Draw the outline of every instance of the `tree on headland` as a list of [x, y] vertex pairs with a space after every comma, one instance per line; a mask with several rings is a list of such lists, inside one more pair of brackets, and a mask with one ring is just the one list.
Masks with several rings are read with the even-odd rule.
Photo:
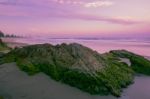
[[1, 30], [0, 32], [0, 37], [4, 37], [5, 36], [3, 32]]
[[15, 38], [20, 37], [13, 34], [7, 34], [3, 33], [0, 29], [0, 37], [8, 37]]

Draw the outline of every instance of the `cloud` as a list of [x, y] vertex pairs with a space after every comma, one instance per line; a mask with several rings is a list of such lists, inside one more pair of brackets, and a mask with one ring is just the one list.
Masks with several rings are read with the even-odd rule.
[[96, 1], [92, 2], [89, 2], [84, 4], [84, 7], [91, 8], [92, 7], [96, 8], [99, 7], [110, 6], [114, 4], [113, 2], [109, 1]]
[[124, 19], [115, 17], [99, 16], [88, 14], [72, 13], [68, 12], [64, 10], [63, 12], [63, 10], [59, 11], [55, 11], [43, 12], [39, 12], [38, 10], [34, 11], [36, 10], [32, 11], [32, 9], [29, 13], [29, 11], [23, 11], [25, 12], [19, 11], [17, 11], [12, 9], [12, 10], [7, 11], [7, 12], [5, 11], [1, 12], [0, 15], [1, 16], [19, 17], [18, 16], [20, 17], [35, 18], [33, 17], [38, 18], [58, 18], [69, 19], [67, 20], [72, 19], [82, 20], [89, 21], [93, 21], [106, 22], [114, 24], [125, 25], [130, 25], [139, 24], [143, 22], [131, 19]]
[[22, 0], [1, 0], [0, 3], [0, 7], [1, 5], [4, 6], [31, 6], [36, 4], [37, 3], [33, 0], [29, 1], [29, 0], [24, 1]]
[[[102, 22], [100, 21], [112, 23], [114, 24], [129, 25], [137, 24], [141, 23], [141, 22], [131, 19], [125, 18], [123, 19], [115, 17], [109, 17], [105, 16], [93, 15], [92, 13], [86, 14], [80, 13], [79, 14], [78, 9], [73, 9], [72, 7], [62, 6], [61, 6], [56, 3], [67, 4], [84, 4], [85, 7], [93, 7], [108, 6], [112, 5], [112, 2], [105, 1], [89, 2], [81, 2], [81, 0], [25, 0], [27, 1], [19, 0], [2, 0], [0, 3], [2, 5], [35, 5], [33, 6], [28, 7], [16, 6], [12, 6], [14, 7], [8, 6], [0, 6], [0, 15], [3, 16], [11, 16], [18, 17], [16, 16], [23, 17], [34, 17], [39, 18], [37, 17], [45, 18], [49, 18], [53, 17], [57, 18], [72, 19], [77, 19], [89, 21], [97, 21]], [[48, 6], [44, 6], [45, 5], [50, 5]], [[36, 6], [39, 5], [40, 5], [40, 6]]]
[[80, 0], [51, 0], [57, 3], [63, 4], [67, 4], [78, 5], [84, 4], [84, 2]]
[[6, 0], [2, 0], [1, 2], [0, 0], [0, 5], [17, 5], [19, 3], [15, 1], [17, 0], [12, 1]]
[[52, 6], [52, 4], [65, 5], [71, 5], [69, 6], [77, 5], [82, 7], [93, 8], [108, 6], [110, 6], [114, 4], [112, 1], [100, 0], [101, 1], [89, 0], [85, 0], [87, 1], [81, 0], [24, 0], [26, 1], [22, 0], [0, 0], [0, 5], [4, 5], [19, 6]]
[[85, 20], [92, 21], [100, 21], [101, 23], [101, 21], [110, 23], [114, 24], [127, 25], [139, 24], [143, 22], [140, 21], [128, 19], [125, 19], [113, 17], [101, 16], [97, 16], [86, 14], [81, 14], [75, 13], [77, 14], [70, 14], [62, 16], [63, 17], [77, 19]]
[[57, 3], [60, 4], [66, 4], [75, 5], [79, 5], [83, 7], [92, 8], [102, 7], [106, 6], [104, 7], [109, 6], [110, 6], [114, 4], [114, 2], [110, 1], [106, 0], [108, 1], [104, 0], [98, 0], [100, 1], [90, 0], [91, 1], [87, 0], [88, 1], [81, 0], [83, 1], [79, 0], [52, 0], [52, 1]]

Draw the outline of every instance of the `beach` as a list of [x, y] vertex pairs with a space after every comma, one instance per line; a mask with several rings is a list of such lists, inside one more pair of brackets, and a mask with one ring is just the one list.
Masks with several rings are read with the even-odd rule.
[[123, 1], [119, 0], [0, 0], [0, 99], [150, 99], [150, 24], [150, 0], [127, 0]]
[[71, 87], [69, 86], [53, 80], [49, 77], [46, 75], [42, 73], [37, 74], [33, 76], [29, 76], [24, 72], [19, 70], [15, 63], [8, 63], [10, 64], [6, 64], [0, 65], [0, 96], [3, 96], [4, 98], [5, 99], [100, 99], [116, 99], [115, 97], [111, 96], [93, 96], [87, 93], [83, 92], [76, 88]]
[[3, 96], [4, 98], [5, 99], [149, 99], [150, 95], [149, 93], [150, 89], [150, 87], [148, 86], [150, 82], [150, 77], [142, 75], [138, 76], [135, 77], [135, 83], [131, 85], [123, 91], [122, 96], [119, 98], [117, 98], [111, 95], [109, 96], [91, 95], [78, 89], [65, 84], [60, 83], [53, 80], [49, 77], [46, 75], [42, 73], [37, 74], [33, 76], [29, 76], [24, 72], [20, 70], [19, 69], [16, 65], [15, 63], [8, 63], [10, 64], [6, 64], [0, 65], [0, 96]]
[[12, 48], [19, 47], [27, 46], [29, 44], [25, 43], [22, 43], [15, 40], [16, 39], [18, 38], [2, 38], [1, 37], [2, 41], [6, 43], [8, 47]]
[[[26, 73], [22, 71], [17, 67], [16, 63], [10, 63], [6, 64], [0, 65], [0, 96], [3, 96], [4, 98], [5, 99], [149, 99], [150, 95], [149, 96], [150, 88], [149, 86], [148, 86], [150, 82], [150, 77], [142, 75], [139, 75], [135, 77], [134, 81], [135, 83], [124, 89], [121, 97], [117, 98], [113, 96], [109, 95], [110, 96], [91, 95], [78, 89], [65, 84], [60, 83], [53, 80], [50, 77], [43, 73], [39, 73], [33, 76], [30, 76]], [[9, 41], [4, 41], [8, 44], [10, 44], [10, 47], [14, 48], [15, 47], [20, 47], [28, 45], [29, 44]], [[145, 58], [149, 59], [150, 61], [150, 57], [146, 56]]]

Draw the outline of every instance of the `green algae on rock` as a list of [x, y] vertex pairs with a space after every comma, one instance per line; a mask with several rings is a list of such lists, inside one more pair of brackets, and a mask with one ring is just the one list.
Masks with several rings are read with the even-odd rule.
[[[43, 72], [48, 75], [53, 79], [60, 82], [68, 84], [72, 86], [80, 89], [91, 94], [95, 94], [104, 95], [112, 94], [116, 96], [120, 96], [123, 88], [127, 87], [127, 86], [133, 82], [134, 74], [134, 70], [136, 71], [134, 68], [130, 67], [125, 63], [120, 61], [121, 56], [118, 55], [113, 52], [102, 54], [100, 54], [86, 47], [79, 44], [74, 43], [72, 44], [63, 44], [54, 46], [50, 44], [41, 44], [26, 46], [22, 48], [18, 48], [14, 49], [0, 58], [0, 63], [16, 62], [19, 68], [24, 71], [28, 73], [29, 75], [33, 75], [40, 72]], [[135, 54], [133, 54], [133, 57], [135, 57]], [[146, 62], [147, 60], [142, 59]], [[125, 57], [129, 59], [131, 58], [127, 57]], [[133, 63], [132, 66], [134, 65]]]
[[131, 61], [131, 68], [137, 73], [145, 74], [146, 75], [150, 75], [150, 61], [143, 57], [139, 55], [137, 55], [128, 51], [123, 50], [119, 50], [117, 51], [111, 51], [110, 54], [111, 52], [114, 56], [118, 57], [127, 58]]

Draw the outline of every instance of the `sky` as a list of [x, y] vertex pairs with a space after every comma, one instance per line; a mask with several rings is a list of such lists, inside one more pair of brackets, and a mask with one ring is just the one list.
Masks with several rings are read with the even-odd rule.
[[136, 37], [150, 37], [150, 0], [0, 0], [0, 30], [4, 32], [9, 34], [26, 35], [43, 35], [47, 36], [48, 35], [54, 37], [109, 37], [113, 36], [118, 37], [129, 37], [127, 36]]

